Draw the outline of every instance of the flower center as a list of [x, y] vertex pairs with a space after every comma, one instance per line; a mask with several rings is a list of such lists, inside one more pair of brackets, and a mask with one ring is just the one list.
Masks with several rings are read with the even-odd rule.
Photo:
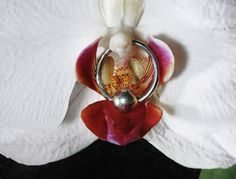
[[102, 79], [106, 90], [109, 95], [113, 96], [118, 92], [124, 89], [128, 89], [136, 96], [142, 96], [147, 91], [150, 84], [152, 80], [153, 74], [153, 66], [151, 61], [149, 57], [145, 54], [142, 55], [138, 54], [131, 58], [128, 63], [116, 69], [115, 68], [115, 63], [112, 57], [107, 57], [104, 62], [102, 72]]

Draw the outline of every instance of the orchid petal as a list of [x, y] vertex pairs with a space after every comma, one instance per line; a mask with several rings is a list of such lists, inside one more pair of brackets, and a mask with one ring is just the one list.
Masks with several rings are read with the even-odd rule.
[[[166, 86], [160, 98], [161, 102], [171, 105], [174, 109], [173, 113], [166, 112], [166, 122], [169, 127], [173, 128], [180, 133], [184, 133], [182, 128], [185, 127], [185, 132], [189, 135], [203, 132], [212, 132], [216, 130], [236, 124], [234, 119], [236, 108], [236, 92], [235, 88], [236, 70], [236, 62], [234, 58], [236, 54], [234, 50], [236, 43], [226, 37], [220, 36], [220, 34], [214, 36], [207, 33], [202, 35], [202, 40], [198, 39], [198, 44], [190, 44], [198, 37], [194, 37], [190, 40], [185, 42], [186, 46], [185, 49], [188, 50], [188, 59], [187, 66], [182, 73], [174, 80]], [[214, 53], [216, 49], [223, 49], [218, 53]], [[189, 36], [194, 36], [190, 32]], [[196, 113], [195, 116], [191, 114]]]
[[20, 163], [28, 165], [40, 165], [59, 160], [67, 157], [81, 150], [97, 139], [86, 127], [82, 121], [80, 117], [80, 111], [89, 104], [102, 99], [100, 95], [93, 91], [87, 88], [80, 84], [76, 84], [70, 98], [70, 105], [65, 118], [61, 125], [56, 128], [52, 130], [48, 130], [44, 129], [40, 130], [27, 130], [16, 127], [10, 126], [1, 126], [0, 131], [0, 152], [6, 156]]
[[171, 50], [166, 43], [158, 39], [150, 37], [149, 40], [148, 44], [149, 48], [153, 51], [154, 54], [157, 58], [159, 66], [160, 74], [160, 84], [162, 84], [170, 79], [174, 71], [174, 58], [173, 54]]
[[114, 143], [118, 145], [125, 145], [138, 139], [145, 135], [152, 127], [158, 123], [162, 115], [162, 111], [157, 107], [149, 102], [145, 103], [146, 104], [141, 103], [136, 106], [132, 111], [128, 112], [124, 112], [120, 111], [110, 102], [105, 100], [106, 101], [101, 101], [94, 103], [90, 105], [82, 111], [81, 116], [84, 122], [89, 129], [96, 135], [101, 139]]
[[76, 67], [77, 79], [83, 84], [96, 91], [98, 90], [95, 79], [96, 65], [96, 56], [99, 40], [100, 39], [98, 39], [83, 50], [78, 58], [76, 65]]
[[183, 0], [179, 0], [181, 1], [176, 1], [175, 6], [176, 11], [178, 11], [178, 17], [182, 19], [182, 20], [191, 24], [194, 26], [200, 26], [212, 29], [227, 30], [228, 30], [232, 29], [236, 27], [236, 5], [235, 1], [210, 1], [204, 0], [203, 2], [195, 1]]
[[[208, 169], [217, 168], [226, 168], [235, 164], [236, 159], [235, 156], [236, 147], [235, 144], [235, 136], [230, 135], [235, 132], [235, 127], [230, 127], [226, 130], [220, 130], [215, 133], [205, 134], [207, 133], [200, 134], [193, 138], [189, 138], [183, 135], [177, 133], [170, 128], [168, 126], [165, 122], [165, 120], [161, 120], [156, 127], [152, 128], [152, 129], [144, 138], [150, 142], [154, 146], [170, 158], [182, 165], [187, 167], [194, 168], [204, 168]], [[232, 153], [234, 150], [234, 156]], [[226, 146], [223, 145], [226, 144]]]
[[[165, 125], [160, 132], [157, 132], [160, 128], [157, 126], [153, 128], [154, 132], [147, 135], [148, 140], [167, 155], [176, 161], [186, 166], [200, 168], [226, 167], [236, 163], [235, 146], [236, 131], [232, 130], [236, 125], [235, 118], [236, 112], [236, 63], [235, 58], [236, 54], [235, 50], [236, 44], [235, 35], [230, 31], [212, 31], [201, 28], [197, 28], [179, 20], [172, 11], [172, 17], [168, 24], [163, 24], [157, 27], [165, 30], [165, 34], [160, 35], [159, 38], [164, 41], [170, 41], [167, 43], [174, 47], [172, 53], [178, 54], [175, 60], [175, 66], [179, 69], [174, 72], [172, 81], [165, 86], [160, 95], [159, 102], [163, 110], [163, 121]], [[153, 17], [158, 16], [158, 13], [153, 12]], [[180, 154], [180, 151], [186, 155], [186, 157]]]
[[[5, 1], [1, 1], [0, 12], [0, 47], [0, 104], [0, 125], [16, 126], [23, 128], [45, 129], [50, 128], [55, 128], [62, 122], [67, 110], [69, 102], [69, 98], [75, 82], [74, 67], [75, 62], [78, 52], [91, 38], [81, 38], [85, 30], [92, 23], [83, 23], [81, 16], [77, 9], [72, 10], [74, 6], [79, 8], [84, 5], [82, 2], [77, 4], [71, 4], [64, 2], [47, 2], [43, 1], [18, 3]], [[88, 34], [95, 36], [100, 31], [101, 33], [101, 29], [98, 25], [96, 31], [86, 30]], [[74, 23], [76, 21], [81, 22], [81, 27]]]

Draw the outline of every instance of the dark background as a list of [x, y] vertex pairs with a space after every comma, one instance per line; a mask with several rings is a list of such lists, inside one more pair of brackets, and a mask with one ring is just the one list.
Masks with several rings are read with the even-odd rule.
[[72, 156], [63, 160], [40, 166], [27, 166], [19, 164], [12, 160], [0, 155], [0, 179], [52, 179], [50, 178], [61, 179], [100, 178], [121, 178], [134, 179], [138, 178], [153, 179], [151, 178], [160, 179], [198, 179], [200, 172], [200, 170], [186, 168], [176, 163], [168, 158], [145, 140], [141, 139], [126, 146], [119, 146], [98, 140], [83, 150]]

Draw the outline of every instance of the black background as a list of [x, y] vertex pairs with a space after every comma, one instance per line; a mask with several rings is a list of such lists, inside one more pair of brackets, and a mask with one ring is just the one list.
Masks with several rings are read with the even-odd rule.
[[126, 146], [119, 146], [98, 140], [93, 143], [85, 149], [70, 157], [59, 161], [40, 166], [27, 166], [19, 164], [12, 160], [0, 155], [0, 179], [52, 179], [50, 178], [61, 179], [100, 178], [123, 178], [134, 179], [138, 178], [153, 179], [151, 178], [160, 179], [197, 179], [200, 173], [200, 170], [186, 168], [176, 163], [168, 158], [145, 140], [141, 139]]

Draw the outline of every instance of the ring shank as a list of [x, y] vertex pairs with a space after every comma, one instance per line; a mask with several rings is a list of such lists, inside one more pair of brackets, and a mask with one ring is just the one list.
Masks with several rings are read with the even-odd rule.
[[[149, 48], [143, 43], [137, 40], [132, 40], [132, 44], [137, 46], [143, 49], [151, 58], [154, 69], [154, 73], [152, 83], [150, 87], [146, 93], [142, 96], [138, 98], [138, 102], [142, 102], [144, 101], [152, 95], [159, 82], [159, 69], [158, 62], [155, 56]], [[107, 49], [101, 56], [98, 61], [96, 68], [96, 81], [99, 88], [102, 94], [107, 100], [112, 101], [113, 101], [113, 97], [110, 96], [107, 92], [104, 86], [102, 79], [102, 65], [105, 58], [106, 60], [107, 55], [109, 55], [112, 51], [109, 49]]]

